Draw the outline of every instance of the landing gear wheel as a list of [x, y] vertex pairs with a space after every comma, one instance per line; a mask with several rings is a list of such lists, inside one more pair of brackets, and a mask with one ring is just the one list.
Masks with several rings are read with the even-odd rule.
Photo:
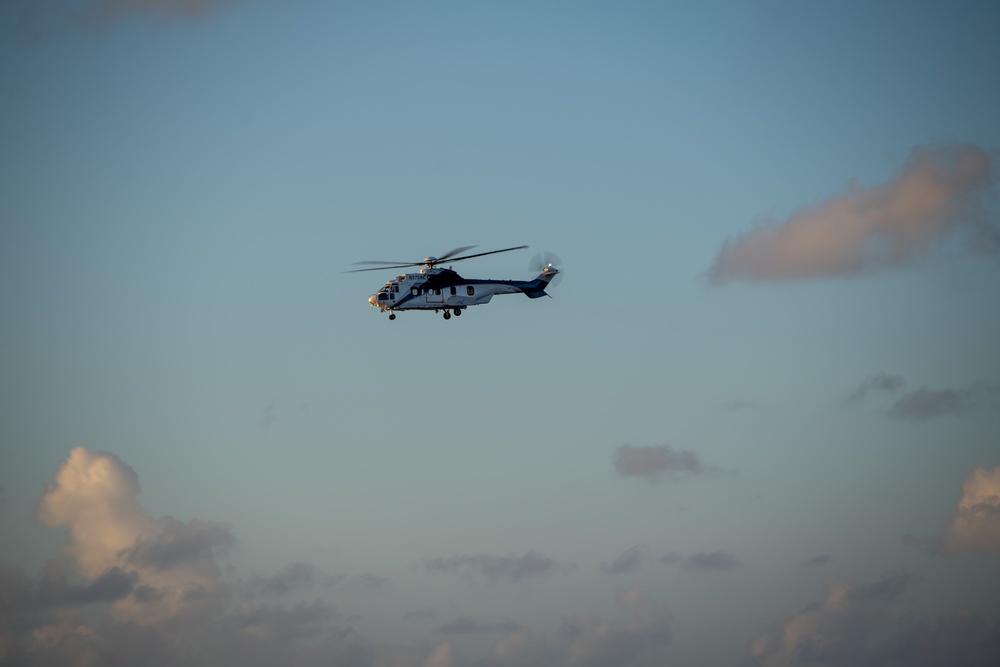
[[454, 314], [456, 317], [460, 316], [462, 312], [461, 309], [457, 308], [455, 309], [454, 310]]
[[443, 316], [445, 320], [449, 320], [451, 318], [451, 314], [447, 311], [445, 311]]
[[388, 317], [389, 320], [394, 320], [396, 319], [396, 315], [393, 313], [391, 313]]

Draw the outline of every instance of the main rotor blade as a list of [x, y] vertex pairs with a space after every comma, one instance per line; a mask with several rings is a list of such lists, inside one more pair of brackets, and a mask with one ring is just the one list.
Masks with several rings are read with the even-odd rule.
[[474, 248], [475, 246], [458, 247], [439, 257], [430, 262], [426, 261], [421, 261], [409, 263], [399, 262], [377, 261], [362, 261], [353, 263], [353, 265], [377, 265], [372, 268], [358, 269], [343, 272], [346, 273], [383, 270], [399, 268], [406, 268], [420, 266], [435, 266], [446, 261], [451, 262], [527, 248], [527, 245], [523, 245], [504, 249], [455, 257], [452, 255]]
[[530, 246], [524, 245], [515, 247], [499, 250], [456, 257], [451, 257], [448, 261], [457, 261], [499, 253], [527, 248]]
[[381, 266], [370, 268], [352, 270], [343, 272], [345, 273], [360, 272], [381, 270], [385, 270], [397, 268], [407, 268], [415, 266], [423, 266], [423, 263], [412, 263], [408, 264], [402, 264], [386, 266]]
[[[352, 264], [355, 265], [396, 265], [400, 267], [405, 266], [420, 266], [428, 263], [425, 261], [407, 263], [402, 261], [360, 261]], [[456, 254], [466, 251], [476, 246], [466, 246], [453, 249], [441, 256], [436, 258], [436, 262], [444, 261]]]
[[406, 263], [399, 261], [360, 261], [351, 264], [354, 265], [392, 265], [413, 266], [417, 265], [422, 264], [422, 262], [414, 263]]
[[467, 246], [465, 247], [461, 247], [455, 248], [437, 258], [439, 262], [440, 261], [446, 260], [459, 253], [464, 252], [477, 246]]

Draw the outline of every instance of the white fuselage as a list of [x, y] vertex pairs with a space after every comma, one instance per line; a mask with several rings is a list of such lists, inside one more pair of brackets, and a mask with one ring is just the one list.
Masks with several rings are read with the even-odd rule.
[[460, 282], [436, 286], [428, 276], [443, 274], [445, 269], [423, 269], [418, 273], [403, 274], [388, 282], [377, 293], [369, 298], [369, 303], [383, 310], [427, 310], [460, 309], [475, 305], [488, 303], [494, 295], [518, 293], [520, 289], [514, 285], [517, 281], [470, 280], [458, 278]]

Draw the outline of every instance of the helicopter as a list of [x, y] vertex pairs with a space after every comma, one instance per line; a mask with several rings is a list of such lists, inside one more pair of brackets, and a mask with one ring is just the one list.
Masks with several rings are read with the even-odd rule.
[[380, 265], [375, 267], [351, 270], [347, 273], [417, 267], [423, 267], [417, 272], [403, 273], [388, 281], [368, 301], [371, 307], [378, 307], [382, 313], [389, 311], [388, 320], [396, 320], [396, 311], [413, 310], [432, 310], [436, 313], [443, 311], [443, 318], [448, 321], [453, 313], [457, 318], [469, 306], [487, 304], [495, 295], [522, 293], [532, 299], [549, 296], [544, 290], [560, 271], [553, 265], [559, 261], [552, 252], [536, 257], [538, 276], [532, 280], [503, 280], [463, 278], [450, 267], [444, 268], [438, 265], [528, 248], [527, 244], [514, 247], [486, 252], [461, 255], [477, 246], [468, 246], [455, 248], [438, 257], [430, 256], [415, 262], [361, 261], [354, 265]]

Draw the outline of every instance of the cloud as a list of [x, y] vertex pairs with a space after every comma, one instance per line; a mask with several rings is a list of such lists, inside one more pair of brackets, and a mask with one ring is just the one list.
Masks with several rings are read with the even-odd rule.
[[827, 564], [833, 561], [831, 554], [821, 554], [809, 558], [802, 562], [802, 566], [809, 567]]
[[484, 624], [477, 621], [474, 617], [467, 615], [452, 620], [436, 628], [435, 632], [446, 634], [471, 634], [497, 632], [514, 632], [520, 628], [517, 624], [509, 621], [493, 624]]
[[844, 594], [848, 600], [862, 602], [889, 603], [898, 601], [915, 583], [919, 582], [920, 578], [904, 571], [885, 575], [879, 581], [869, 584], [855, 585], [846, 590]]
[[146, 516], [137, 500], [139, 485], [136, 473], [113, 454], [94, 452], [79, 447], [73, 449], [36, 508], [36, 518], [48, 527], [69, 526], [67, 552], [77, 575], [88, 581], [93, 581], [114, 567], [135, 574], [137, 580], [133, 595], [112, 603], [111, 612], [114, 618], [140, 624], [156, 624], [170, 619], [196, 622], [212, 611], [219, 600], [227, 594], [215, 556], [235, 542], [230, 530], [225, 525], [195, 520], [186, 523], [169, 516], [156, 519]]
[[507, 580], [515, 582], [552, 573], [571, 570], [575, 567], [566, 563], [561, 565], [552, 559], [533, 551], [529, 551], [520, 556], [512, 554], [503, 556], [479, 554], [455, 556], [444, 558], [434, 558], [425, 562], [425, 569], [430, 572], [453, 573], [461, 572], [473, 577], [482, 576], [491, 582]]
[[[890, 416], [899, 419], [926, 420], [951, 415], [960, 415], [979, 409], [997, 409], [1000, 405], [1000, 385], [980, 380], [966, 387], [939, 389], [932, 389], [924, 386], [901, 395], [889, 406], [886, 413]], [[874, 392], [898, 394], [907, 382], [900, 376], [881, 373], [866, 379], [846, 397], [845, 403], [849, 405], [859, 403]]]
[[991, 154], [975, 145], [941, 144], [916, 147], [895, 177], [886, 184], [865, 188], [851, 182], [845, 192], [815, 206], [802, 208], [783, 221], [769, 219], [739, 236], [725, 241], [707, 274], [711, 285], [721, 285], [739, 280], [754, 282], [803, 280], [871, 273], [913, 262], [956, 239], [964, 243], [962, 250], [968, 253], [1000, 253], [1000, 232], [984, 213], [984, 203], [996, 182]]
[[684, 558], [676, 552], [670, 552], [665, 554], [658, 559], [659, 562], [666, 564], [673, 564], [681, 562]]
[[609, 574], [617, 574], [635, 571], [640, 567], [642, 556], [646, 549], [646, 545], [637, 545], [630, 548], [620, 555], [609, 565], [603, 565], [602, 570]]
[[36, 613], [117, 601], [131, 594], [135, 589], [138, 579], [136, 574], [123, 571], [119, 568], [111, 568], [90, 582], [82, 583], [71, 581], [59, 563], [50, 562], [43, 569], [39, 577], [33, 578], [18, 567], [0, 564], [0, 618], [18, 613]]
[[906, 393], [893, 403], [888, 412], [890, 416], [902, 419], [924, 420], [951, 415], [959, 415], [978, 409], [996, 409], [1000, 404], [1000, 385], [979, 381], [967, 387], [934, 390], [923, 386], [916, 390]]
[[708, 470], [695, 453], [684, 450], [674, 450], [669, 445], [635, 446], [624, 444], [615, 449], [614, 465], [619, 474], [626, 476], [635, 476], [644, 477], [651, 482], [659, 482], [665, 477], [675, 477], [685, 474], [701, 474]]
[[457, 655], [455, 650], [451, 644], [447, 643], [443, 643], [433, 649], [423, 664], [423, 667], [454, 667], [457, 663]]
[[997, 664], [1000, 659], [1000, 623], [990, 621], [978, 611], [962, 610], [930, 621], [907, 614], [894, 613], [892, 605], [906, 593], [917, 580], [913, 575], [902, 573], [885, 576], [874, 584], [856, 585], [840, 580], [828, 580], [825, 601], [810, 605], [776, 623], [772, 630], [753, 641], [748, 654], [741, 664], [745, 667], [784, 667], [794, 665], [805, 667], [845, 667], [885, 665], [906, 665], [910, 667], [928, 667], [942, 664], [976, 666]]
[[992, 552], [1000, 552], [1000, 465], [990, 470], [978, 466], [963, 482], [963, 493], [953, 516], [939, 536], [930, 538], [907, 535], [902, 538], [904, 544], [930, 555], [961, 555]]
[[382, 590], [389, 581], [387, 577], [379, 576], [365, 571], [364, 573], [352, 575], [340, 574], [326, 578], [325, 587], [345, 591], [352, 591], [373, 592]]
[[700, 572], [717, 571], [723, 571], [731, 569], [739, 565], [739, 561], [733, 556], [725, 551], [717, 551], [713, 552], [700, 552], [686, 558], [682, 562], [681, 566], [684, 570]]
[[883, 373], [871, 376], [862, 382], [844, 401], [848, 404], [853, 404], [862, 401], [871, 391], [882, 391], [892, 393], [898, 392], [905, 384], [905, 380], [900, 376]]
[[385, 644], [374, 647], [372, 662], [365, 667], [456, 667], [461, 664], [468, 664], [461, 661], [456, 650], [449, 642], [443, 642], [432, 647], [425, 645], [405, 645]]
[[214, 555], [218, 552], [223, 552], [236, 542], [229, 527], [216, 523], [207, 522], [195, 519], [186, 523], [180, 521], [172, 517], [163, 517], [157, 520], [160, 530], [155, 534], [138, 536], [132, 546], [122, 551], [119, 556], [124, 558], [129, 565], [141, 568], [150, 568], [157, 571], [176, 569], [190, 566], [198, 569], [214, 567]]
[[289, 564], [281, 571], [269, 577], [255, 577], [247, 584], [250, 591], [269, 596], [277, 596], [289, 593], [296, 589], [314, 586], [318, 576], [317, 569], [312, 564], [301, 562]]
[[246, 592], [251, 595], [278, 596], [285, 595], [297, 590], [319, 587], [347, 591], [360, 591], [369, 592], [381, 590], [389, 579], [367, 572], [354, 575], [341, 574], [331, 575], [323, 573], [310, 563], [298, 562], [287, 566], [282, 570], [271, 576], [254, 576], [245, 585]]
[[650, 598], [637, 587], [632, 587], [619, 595], [618, 602], [630, 615], [625, 619], [616, 621], [604, 619], [595, 614], [568, 615], [556, 631], [540, 634], [524, 628], [513, 632], [494, 644], [486, 664], [495, 667], [513, 666], [522, 667], [601, 667], [613, 665], [662, 665], [665, 661], [664, 653], [672, 638], [672, 617], [658, 602]]
[[198, 649], [205, 664], [218, 665], [249, 666], [282, 664], [289, 665], [314, 665], [327, 664], [359, 667], [371, 665], [371, 649], [354, 629], [336, 627], [335, 622], [339, 615], [332, 605], [319, 599], [308, 602], [302, 602], [290, 607], [282, 605], [243, 603], [233, 612], [217, 620], [212, 627], [213, 635], [206, 645]]
[[300, 667], [331, 663], [343, 667], [371, 667], [372, 649], [355, 630], [338, 626], [341, 615], [330, 602], [320, 599], [289, 605], [238, 598], [242, 593], [278, 595], [327, 580], [338, 590], [346, 587], [377, 588], [386, 580], [370, 573], [326, 577], [309, 564], [292, 564], [272, 577], [255, 579], [247, 586], [227, 586], [217, 559], [236, 542], [231, 530], [222, 524], [199, 520], [183, 522], [171, 517], [154, 518], [145, 514], [137, 499], [140, 490], [137, 474], [116, 455], [76, 448], [62, 464], [35, 510], [36, 518], [47, 526], [67, 528], [64, 558], [47, 565], [35, 577], [15, 567], [0, 566], [0, 664], [89, 666], [108, 664], [144, 664], [170, 667], [193, 664], [251, 667], [279, 664]]

